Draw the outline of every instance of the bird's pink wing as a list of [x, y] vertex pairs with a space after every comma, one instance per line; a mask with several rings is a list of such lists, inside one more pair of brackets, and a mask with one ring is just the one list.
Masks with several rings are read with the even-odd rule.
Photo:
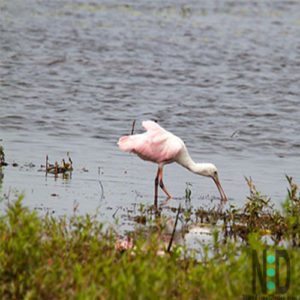
[[144, 121], [143, 120], [142, 125], [146, 131], [156, 131], [162, 133], [168, 132], [166, 130], [162, 128], [159, 124], [153, 121], [147, 120], [149, 121]]
[[168, 131], [165, 130], [156, 123], [152, 121], [144, 121], [143, 120], [142, 125], [146, 131], [145, 133], [126, 136], [120, 138], [118, 144], [121, 150], [126, 151], [130, 151], [134, 152], [138, 154], [143, 152], [144, 148], [148, 148], [149, 147], [149, 143], [153, 143], [153, 142], [158, 144], [161, 143], [167, 139], [166, 135], [164, 134]]
[[120, 138], [119, 143], [119, 147], [124, 151], [130, 151], [136, 154], [143, 159], [158, 163], [160, 163], [174, 160], [174, 159], [178, 154], [181, 151], [183, 143], [180, 139], [164, 129], [156, 123], [152, 121], [144, 121], [142, 124], [146, 131], [145, 133], [128, 136]]
[[164, 129], [156, 123], [152, 121], [144, 121], [142, 124], [147, 131], [144, 135], [143, 141], [136, 147], [134, 152], [144, 159], [159, 163], [173, 160], [181, 150], [182, 146], [180, 142], [181, 140], [169, 132]]

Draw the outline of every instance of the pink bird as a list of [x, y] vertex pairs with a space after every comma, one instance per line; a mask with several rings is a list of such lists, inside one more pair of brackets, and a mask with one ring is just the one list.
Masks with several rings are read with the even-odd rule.
[[219, 180], [217, 168], [212, 163], [195, 163], [190, 156], [184, 142], [178, 137], [164, 129], [155, 122], [151, 121], [143, 121], [142, 124], [146, 131], [145, 133], [121, 137], [119, 140], [118, 144], [121, 150], [135, 153], [144, 160], [153, 162], [158, 164], [158, 169], [155, 181], [155, 204], [157, 204], [158, 188], [158, 183], [169, 198], [173, 198], [172, 197], [164, 185], [162, 178], [164, 165], [174, 162], [176, 162], [196, 174], [212, 178], [214, 181], [219, 191], [221, 198], [221, 205], [228, 200], [224, 192]]

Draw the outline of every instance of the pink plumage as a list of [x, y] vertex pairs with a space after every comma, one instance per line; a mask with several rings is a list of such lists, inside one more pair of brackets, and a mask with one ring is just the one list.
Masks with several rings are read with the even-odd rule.
[[143, 159], [146, 160], [161, 164], [162, 163], [166, 163], [174, 161], [176, 157], [179, 153], [184, 145], [181, 139], [169, 132], [164, 129], [156, 123], [152, 121], [142, 121], [142, 126], [146, 129], [145, 133], [128, 136], [120, 137], [118, 144], [121, 150], [135, 153], [136, 154]]
[[132, 136], [125, 136], [120, 138], [118, 143], [119, 147], [122, 151], [132, 151], [134, 148], [134, 142], [132, 138], [130, 137]]

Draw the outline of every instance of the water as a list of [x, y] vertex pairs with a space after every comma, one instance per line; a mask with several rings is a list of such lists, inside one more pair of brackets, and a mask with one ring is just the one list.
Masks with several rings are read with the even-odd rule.
[[[222, 184], [231, 202], [240, 205], [245, 201], [248, 189], [243, 176], [251, 176], [259, 189], [270, 196], [278, 206], [285, 200], [287, 184], [285, 174], [293, 175], [296, 182], [300, 183], [300, 112], [299, 108], [300, 86], [300, 1], [294, 1], [177, 1], [130, 1], [126, 5], [116, 1], [18, 1], [0, 0], [1, 15], [0, 24], [1, 51], [0, 66], [0, 144], [4, 146], [7, 163], [18, 162], [18, 167], [6, 166], [3, 171], [2, 194], [12, 194], [16, 190], [25, 192], [25, 203], [31, 207], [58, 215], [72, 213], [75, 203], [79, 203], [79, 213], [93, 213], [98, 209], [104, 220], [113, 221], [112, 216], [120, 218], [126, 223], [128, 213], [137, 211], [140, 203], [151, 204], [153, 200], [156, 166], [119, 150], [116, 144], [119, 137], [130, 133], [133, 119], [137, 119], [135, 132], [141, 132], [141, 120], [154, 119], [167, 129], [183, 138], [193, 158], [197, 161], [213, 162], [218, 167]], [[177, 207], [184, 197], [186, 182], [192, 183], [192, 201], [194, 206], [218, 204], [218, 192], [212, 180], [194, 175], [174, 163], [165, 168], [164, 183], [173, 196], [172, 205]], [[54, 178], [38, 171], [47, 153], [51, 162], [65, 157], [69, 150], [74, 163], [74, 171], [71, 179]], [[166, 198], [160, 191], [160, 202]]]

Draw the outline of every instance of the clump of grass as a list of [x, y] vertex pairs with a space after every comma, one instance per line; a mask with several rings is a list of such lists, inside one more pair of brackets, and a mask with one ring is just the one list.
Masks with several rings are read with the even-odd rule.
[[[116, 244], [119, 238], [115, 230], [98, 221], [96, 216], [87, 215], [55, 218], [49, 215], [41, 216], [22, 205], [22, 195], [9, 204], [5, 213], [0, 218], [0, 299], [151, 299], [155, 298], [186, 299], [234, 299], [253, 294], [251, 283], [252, 273], [251, 250], [255, 249], [260, 253], [266, 248], [275, 249], [276, 243], [272, 246], [267, 246], [261, 238], [261, 228], [269, 231], [276, 241], [276, 229], [287, 229], [279, 235], [288, 242], [285, 246], [288, 251], [291, 263], [291, 284], [286, 296], [296, 296], [300, 294], [300, 286], [296, 281], [298, 269], [296, 262], [300, 262], [300, 254], [297, 248], [299, 233], [297, 214], [300, 200], [297, 194], [297, 186], [289, 179], [290, 186], [284, 215], [275, 210], [270, 201], [262, 196], [251, 183], [248, 201], [252, 202], [239, 209], [230, 206], [228, 211], [221, 214], [215, 213], [211, 218], [219, 223], [222, 219], [227, 226], [220, 227], [220, 231], [216, 231], [211, 245], [200, 245], [203, 255], [200, 261], [183, 246], [168, 246], [160, 237], [160, 233], [165, 225], [163, 217], [155, 219], [155, 224], [148, 233], [135, 231], [130, 238], [131, 248], [121, 250]], [[226, 241], [220, 242], [219, 235], [227, 231]], [[232, 237], [234, 231], [239, 238], [237, 243]], [[242, 234], [238, 229], [244, 226], [246, 231]], [[268, 223], [264, 228], [262, 220]], [[182, 209], [177, 209], [178, 217]], [[208, 213], [205, 218], [210, 218]]]
[[66, 162], [64, 158], [61, 160], [61, 164], [59, 165], [57, 161], [53, 164], [49, 163], [48, 155], [46, 155], [46, 163], [45, 168], [46, 176], [48, 173], [53, 174], [54, 174], [56, 178], [59, 173], [63, 174], [65, 178], [68, 178], [69, 176], [73, 170], [73, 163], [71, 158], [69, 154], [69, 152], [67, 152], [68, 162]]
[[286, 226], [286, 232], [285, 234], [289, 240], [291, 240], [292, 245], [295, 247], [299, 247], [300, 245], [300, 194], [298, 190], [298, 186], [297, 185], [293, 183], [292, 177], [286, 176], [287, 179], [289, 183], [290, 188], [288, 189], [288, 193], [287, 198], [283, 206], [284, 211], [286, 219], [287, 219]]
[[298, 186], [294, 184], [292, 178], [287, 176], [288, 184], [289, 182], [288, 195], [286, 201], [283, 206], [283, 213], [279, 210], [275, 208], [270, 198], [258, 191], [251, 178], [246, 180], [249, 187], [249, 195], [246, 202], [242, 207], [238, 208], [234, 205], [230, 205], [228, 209], [224, 213], [220, 213], [212, 209], [208, 209], [199, 208], [196, 212], [196, 218], [202, 223], [213, 224], [222, 224], [223, 237], [225, 242], [229, 239], [233, 238], [234, 240], [248, 243], [248, 238], [250, 233], [257, 233], [261, 236], [268, 236], [274, 243], [274, 245], [278, 245], [283, 242], [291, 243], [293, 247], [300, 245], [300, 196], [298, 190]]
[[[88, 215], [56, 218], [49, 216], [39, 216], [22, 205], [22, 195], [9, 206], [5, 214], [0, 219], [0, 299], [150, 299], [154, 298], [191, 299], [224, 297], [229, 298], [240, 294], [241, 278], [247, 278], [251, 268], [245, 266], [250, 264], [244, 256], [236, 257], [237, 246], [232, 243], [219, 251], [223, 253], [214, 258], [204, 257], [202, 264], [190, 256], [184, 255], [174, 247], [171, 251], [162, 256], [157, 251], [163, 247], [155, 232], [147, 236], [138, 236], [134, 239], [132, 248], [124, 251], [119, 251], [116, 246], [117, 235], [111, 228], [105, 229], [102, 223], [97, 221], [96, 218]], [[227, 260], [222, 257], [226, 252]]]
[[3, 166], [7, 166], [7, 163], [5, 161], [5, 155], [3, 146], [0, 146], [0, 168]]

